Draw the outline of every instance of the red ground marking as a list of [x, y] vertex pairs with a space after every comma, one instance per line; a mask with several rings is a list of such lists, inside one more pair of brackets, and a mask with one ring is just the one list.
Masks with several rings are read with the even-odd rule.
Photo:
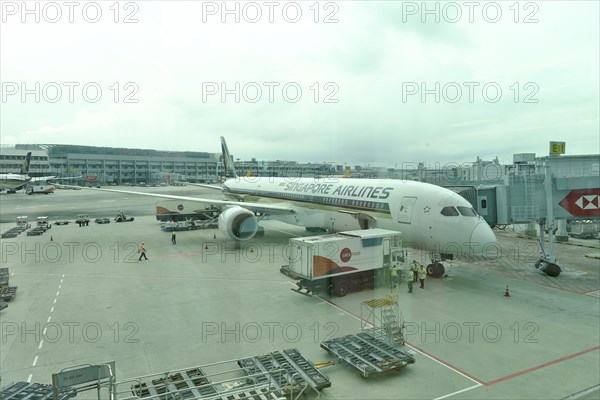
[[554, 364], [585, 354], [593, 351], [600, 350], [600, 345], [592, 348], [560, 358], [537, 366], [515, 373], [506, 376], [495, 380], [484, 383], [485, 386], [489, 386], [511, 379], [521, 375], [535, 371]]
[[406, 342], [408, 345], [432, 358], [444, 365], [452, 369], [480, 384], [485, 385], [485, 382], [481, 381], [481, 380], [476, 378], [462, 370], [435, 356], [428, 352], [427, 352], [420, 348], [408, 342]]

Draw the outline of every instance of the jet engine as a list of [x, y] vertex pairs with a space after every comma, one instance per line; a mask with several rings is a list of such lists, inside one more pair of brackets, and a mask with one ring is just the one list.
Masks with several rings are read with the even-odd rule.
[[218, 223], [219, 229], [226, 233], [231, 239], [241, 241], [248, 240], [255, 236], [258, 229], [258, 223], [255, 215], [250, 211], [239, 206], [235, 206], [227, 209], [219, 215]]

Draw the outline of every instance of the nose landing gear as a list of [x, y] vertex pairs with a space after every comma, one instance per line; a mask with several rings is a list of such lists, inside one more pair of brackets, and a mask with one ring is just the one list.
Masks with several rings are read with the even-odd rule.
[[557, 277], [561, 272], [561, 270], [560, 266], [543, 258], [540, 258], [534, 265], [534, 267], [542, 272], [543, 272], [549, 276], [553, 277]]
[[432, 263], [427, 265], [426, 269], [427, 271], [427, 275], [436, 278], [442, 277], [444, 275], [445, 269], [445, 268], [442, 263], [435, 261]]
[[448, 260], [452, 260], [452, 255], [447, 254], [433, 253], [431, 256], [431, 263], [427, 265], [426, 270], [428, 276], [435, 278], [439, 278], [445, 275], [445, 268], [441, 261]]

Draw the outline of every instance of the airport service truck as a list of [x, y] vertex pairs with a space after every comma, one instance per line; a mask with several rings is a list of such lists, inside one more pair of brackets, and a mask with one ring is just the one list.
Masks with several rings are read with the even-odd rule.
[[45, 184], [37, 184], [35, 185], [28, 185], [26, 188], [26, 192], [28, 195], [39, 194], [48, 194], [53, 193], [55, 189], [55, 185]]
[[326, 235], [290, 239], [288, 250], [289, 265], [282, 267], [282, 272], [294, 278], [299, 280], [293, 290], [301, 294], [310, 295], [322, 289], [341, 297], [351, 292], [373, 287], [378, 276], [383, 280], [389, 278], [389, 272], [393, 264], [398, 264], [404, 261], [401, 236], [401, 232], [378, 229], [350, 231]]

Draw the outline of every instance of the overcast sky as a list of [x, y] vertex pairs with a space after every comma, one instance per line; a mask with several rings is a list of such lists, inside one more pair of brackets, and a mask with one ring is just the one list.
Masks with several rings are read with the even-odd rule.
[[473, 2], [426, 2], [383, 1], [289, 2], [227, 2], [228, 14], [220, 2], [181, 1], [89, 2], [28, 2], [29, 14], [19, 2], [3, 1], [0, 49], [2, 91], [1, 144], [48, 143], [220, 152], [219, 136], [225, 136], [234, 157], [380, 165], [392, 165], [407, 162], [445, 163], [474, 161], [477, 156], [510, 164], [513, 153], [532, 152], [547, 155], [549, 141], [566, 141], [567, 155], [600, 153], [599, 122], [599, 1]]

